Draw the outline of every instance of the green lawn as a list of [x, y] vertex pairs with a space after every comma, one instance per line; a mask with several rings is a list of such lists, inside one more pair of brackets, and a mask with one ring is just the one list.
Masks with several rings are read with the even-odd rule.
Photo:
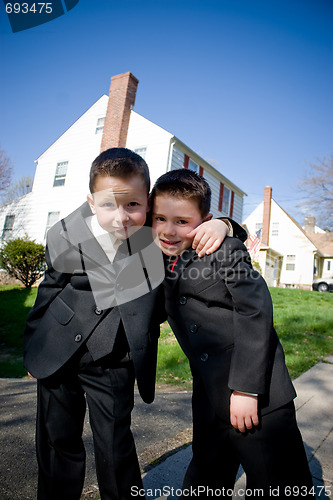
[[[329, 354], [333, 353], [333, 294], [299, 290], [295, 289], [282, 289], [270, 288], [274, 306], [274, 320], [277, 331], [286, 354], [286, 362], [292, 378], [296, 377], [308, 369]], [[22, 336], [27, 315], [35, 299], [37, 288], [28, 290], [21, 287], [0, 287], [0, 377], [21, 377], [25, 375], [25, 371], [22, 365]], [[188, 363], [168, 325], [162, 325], [158, 361], [157, 382], [176, 384], [185, 389], [189, 389], [191, 385], [191, 377]]]
[[22, 355], [23, 333], [27, 315], [34, 302], [37, 292], [37, 288], [27, 289], [18, 286], [4, 286], [0, 288], [0, 377], [21, 377], [27, 374], [22, 365]]

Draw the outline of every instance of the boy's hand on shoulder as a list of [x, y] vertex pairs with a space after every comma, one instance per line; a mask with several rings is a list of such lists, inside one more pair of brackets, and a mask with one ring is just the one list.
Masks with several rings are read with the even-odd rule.
[[243, 433], [255, 426], [259, 425], [258, 410], [258, 396], [249, 395], [235, 391], [233, 391], [230, 400], [230, 420], [233, 427]]
[[221, 220], [217, 219], [213, 219], [202, 223], [189, 233], [187, 235], [188, 238], [193, 238], [192, 248], [195, 249], [199, 257], [203, 257], [206, 253], [208, 255], [212, 253], [217, 250], [229, 232], [229, 228], [227, 224]]

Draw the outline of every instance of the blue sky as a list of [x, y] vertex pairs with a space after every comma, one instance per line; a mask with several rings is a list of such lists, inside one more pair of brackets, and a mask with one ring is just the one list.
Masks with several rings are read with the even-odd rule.
[[331, 155], [333, 132], [333, 29], [333, 1], [327, 0], [80, 0], [77, 6], [63, 16], [43, 25], [13, 34], [2, 3], [0, 9], [1, 74], [0, 89], [0, 146], [12, 160], [16, 179], [24, 175], [34, 176], [35, 160], [48, 147], [103, 94], [108, 93], [111, 76], [130, 71], [140, 80], [134, 110], [175, 135], [211, 163], [248, 194], [244, 204], [244, 216], [248, 215], [262, 199], [265, 185], [272, 186], [274, 199], [301, 223], [304, 215], [296, 206], [304, 196], [296, 185], [309, 169], [309, 164]]

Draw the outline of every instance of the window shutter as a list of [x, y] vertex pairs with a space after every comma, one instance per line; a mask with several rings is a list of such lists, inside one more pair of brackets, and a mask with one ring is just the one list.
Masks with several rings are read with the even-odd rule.
[[188, 169], [189, 161], [189, 156], [185, 154], [184, 157], [184, 163], [183, 168]]
[[224, 185], [221, 181], [220, 184], [220, 188], [219, 197], [218, 210], [221, 211], [222, 211], [223, 195]]
[[234, 191], [232, 191], [231, 194], [230, 210], [230, 217], [231, 219], [233, 215], [234, 199]]
[[202, 166], [199, 166], [199, 175], [202, 176], [203, 176], [203, 172], [204, 170]]

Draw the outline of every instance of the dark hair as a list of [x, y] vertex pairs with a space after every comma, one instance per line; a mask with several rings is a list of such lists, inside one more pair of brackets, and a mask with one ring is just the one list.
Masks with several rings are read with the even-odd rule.
[[207, 182], [203, 177], [188, 169], [180, 168], [182, 169], [172, 170], [164, 174], [157, 179], [151, 193], [151, 205], [152, 207], [156, 196], [166, 194], [172, 196], [196, 200], [202, 217], [206, 217], [209, 213], [211, 200], [211, 190]]
[[93, 194], [97, 177], [102, 176], [118, 177], [125, 178], [135, 175], [140, 176], [143, 180], [147, 189], [147, 195], [149, 194], [150, 186], [150, 179], [149, 170], [146, 162], [141, 156], [127, 148], [111, 148], [101, 153], [93, 162], [90, 171], [90, 179], [89, 184], [90, 192]]

